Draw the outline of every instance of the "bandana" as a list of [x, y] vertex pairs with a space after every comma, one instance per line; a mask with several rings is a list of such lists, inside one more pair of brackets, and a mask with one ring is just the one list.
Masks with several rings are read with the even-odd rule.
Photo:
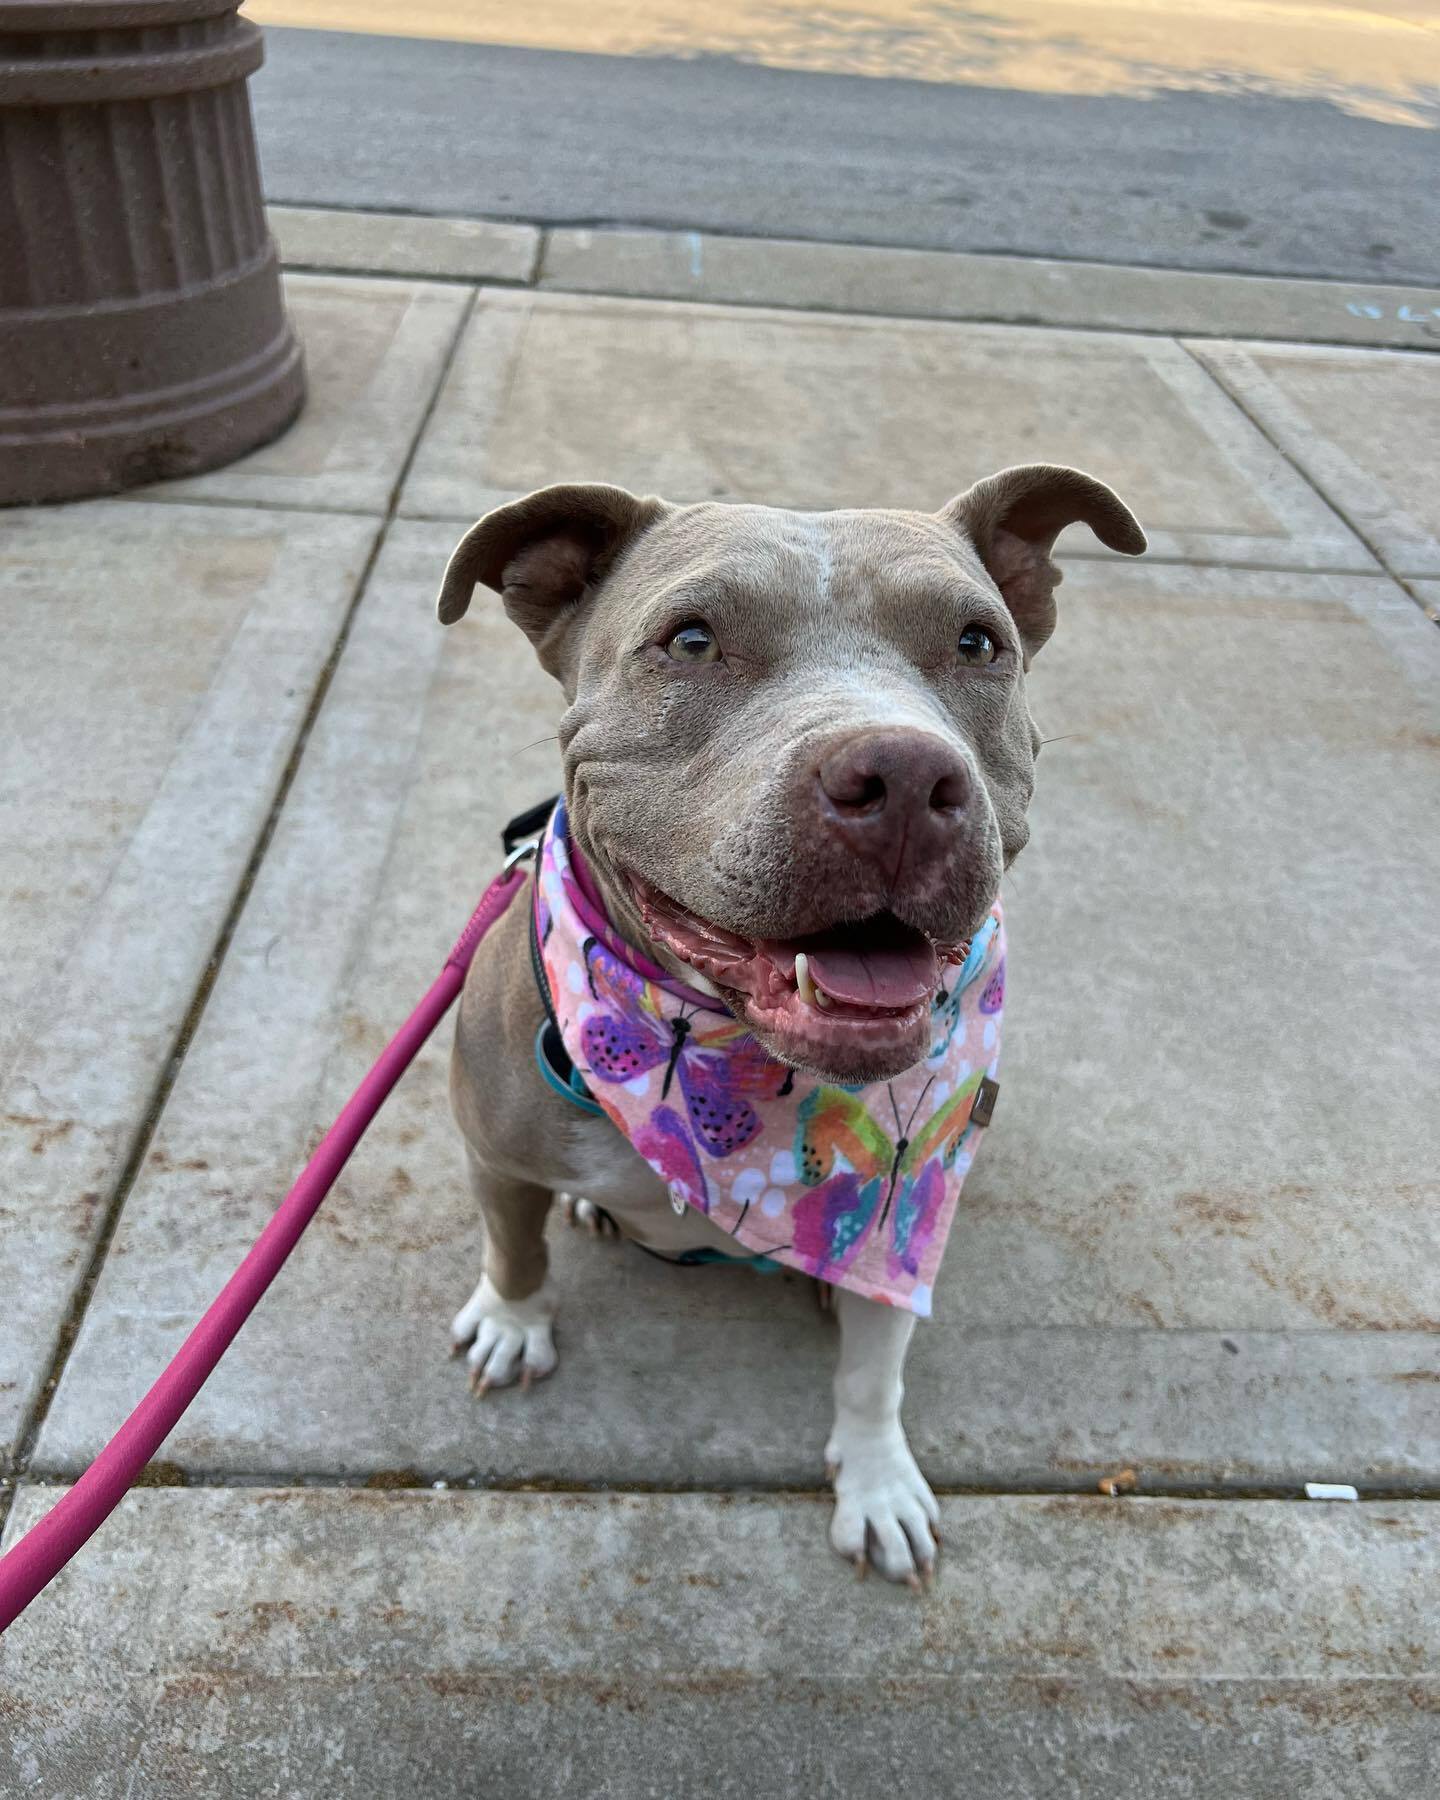
[[962, 1183], [972, 1161], [980, 1123], [971, 1116], [982, 1082], [996, 1078], [1004, 990], [1005, 938], [998, 900], [959, 968], [950, 970], [932, 1006], [932, 1046], [925, 1060], [890, 1081], [851, 1087], [820, 1082], [772, 1058], [721, 1003], [679, 981], [618, 937], [580, 856], [571, 849], [563, 802], [546, 827], [535, 886], [536, 932], [552, 1005], [566, 1050], [599, 1106], [668, 1187], [677, 1214], [691, 1206], [748, 1251], [878, 1301], [926, 1315]]

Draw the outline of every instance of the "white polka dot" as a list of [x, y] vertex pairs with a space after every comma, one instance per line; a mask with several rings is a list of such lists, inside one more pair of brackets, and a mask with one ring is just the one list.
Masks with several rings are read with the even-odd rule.
[[566, 972], [566, 984], [572, 994], [579, 994], [585, 989], [585, 977], [583, 967], [577, 962], [572, 961], [568, 966]]
[[973, 1152], [966, 1150], [961, 1150], [956, 1156], [953, 1167], [956, 1173], [963, 1177], [969, 1170], [973, 1163]]
[[778, 1189], [772, 1188], [765, 1192], [760, 1202], [760, 1209], [763, 1214], [772, 1218], [777, 1217], [784, 1212], [786, 1204], [786, 1195]]
[[736, 1177], [732, 1185], [731, 1192], [735, 1201], [741, 1204], [754, 1202], [764, 1190], [766, 1185], [765, 1176], [761, 1170], [747, 1168]]
[[789, 1150], [782, 1150], [774, 1153], [771, 1160], [769, 1174], [770, 1182], [779, 1188], [793, 1184], [797, 1178], [797, 1171], [793, 1153]]
[[650, 1083], [650, 1072], [646, 1073], [628, 1080], [622, 1084], [627, 1091], [638, 1096], [643, 1096], [647, 1093]]
[[996, 1027], [994, 1018], [986, 1019], [983, 1032], [983, 1041], [986, 1051], [993, 1049], [996, 1039]]
[[934, 1106], [937, 1110], [949, 1096], [952, 1090], [951, 1085], [948, 1081], [941, 1080], [936, 1083], [931, 1091]]
[[932, 1289], [927, 1285], [918, 1283], [912, 1291], [912, 1308], [920, 1317], [927, 1317], [931, 1314], [932, 1300]]

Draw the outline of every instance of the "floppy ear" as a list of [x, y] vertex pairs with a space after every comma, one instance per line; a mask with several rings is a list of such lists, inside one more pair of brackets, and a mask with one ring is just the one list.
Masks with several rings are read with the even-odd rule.
[[1009, 468], [980, 481], [940, 510], [940, 518], [970, 538], [1017, 624], [1028, 662], [1050, 637], [1056, 621], [1054, 590], [1062, 576], [1049, 554], [1058, 534], [1072, 522], [1085, 522], [1106, 547], [1133, 556], [1146, 550], [1146, 538], [1136, 519], [1110, 488], [1080, 470], [1056, 465], [1032, 464]]
[[455, 623], [467, 611], [475, 586], [481, 583], [501, 594], [506, 612], [534, 643], [543, 663], [553, 671], [555, 640], [586, 595], [598, 585], [629, 544], [666, 512], [663, 501], [637, 497], [618, 487], [588, 484], [551, 486], [487, 514], [466, 533], [449, 560], [436, 607], [443, 624]]

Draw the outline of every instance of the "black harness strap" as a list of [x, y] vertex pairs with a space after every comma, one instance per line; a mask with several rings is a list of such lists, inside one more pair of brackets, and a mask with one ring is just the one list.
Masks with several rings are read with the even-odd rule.
[[[582, 1077], [578, 1076], [560, 1031], [544, 969], [534, 904], [529, 909], [529, 943], [532, 972], [546, 1015], [546, 1021], [536, 1047], [562, 1088], [575, 1098], [577, 1104], [594, 1108], [595, 1104]], [[528, 841], [541, 836], [558, 802], [557, 795], [514, 817], [503, 829], [502, 840], [507, 858]]]
[[507, 858], [526, 840], [538, 838], [542, 833], [559, 800], [559, 796], [553, 796], [510, 820], [503, 829], [502, 838], [504, 853]]

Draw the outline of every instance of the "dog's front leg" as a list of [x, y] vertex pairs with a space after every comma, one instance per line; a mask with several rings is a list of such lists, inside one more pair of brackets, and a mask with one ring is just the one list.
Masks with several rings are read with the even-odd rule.
[[839, 1290], [834, 1298], [841, 1332], [840, 1358], [835, 1379], [835, 1421], [826, 1449], [827, 1468], [837, 1493], [830, 1538], [835, 1550], [862, 1569], [871, 1563], [887, 1578], [917, 1586], [932, 1573], [936, 1551], [937, 1502], [910, 1452], [900, 1420], [904, 1360], [915, 1323], [914, 1314]]
[[548, 1277], [548, 1256], [543, 1233], [553, 1195], [544, 1187], [495, 1174], [467, 1147], [471, 1184], [483, 1212], [487, 1238], [484, 1273], [477, 1288], [451, 1324], [452, 1355], [465, 1351], [472, 1389], [478, 1396], [519, 1379], [523, 1387], [551, 1373], [558, 1362], [552, 1336], [556, 1297]]

